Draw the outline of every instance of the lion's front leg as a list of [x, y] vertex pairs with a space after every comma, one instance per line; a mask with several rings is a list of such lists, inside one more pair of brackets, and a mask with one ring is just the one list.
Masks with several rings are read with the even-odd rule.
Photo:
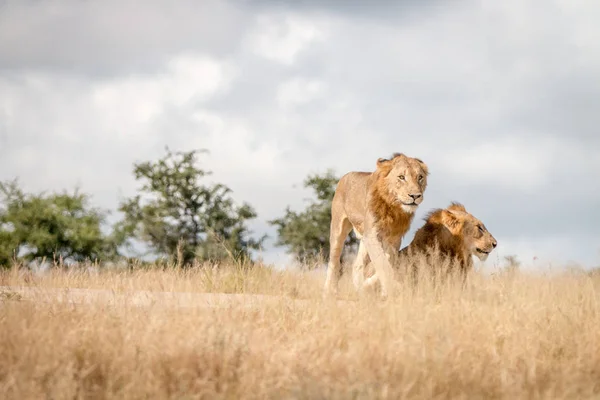
[[[399, 240], [394, 241], [392, 245], [388, 243], [382, 242], [382, 247], [385, 254], [392, 267], [392, 270], [390, 278], [393, 282], [394, 271], [393, 273], [395, 263], [398, 257], [397, 253], [401, 243], [401, 238], [397, 239]], [[362, 290], [373, 290], [374, 288], [379, 282], [377, 270], [374, 274], [365, 280], [362, 286]]]
[[381, 241], [376, 231], [368, 235], [365, 235], [364, 239], [366, 248], [371, 261], [375, 269], [375, 274], [364, 283], [366, 287], [373, 285], [375, 282], [379, 281], [381, 290], [381, 296], [384, 298], [392, 296], [393, 276], [393, 272], [392, 263], [394, 254], [393, 253], [393, 246], [386, 245]]
[[353, 275], [352, 277], [355, 288], [360, 292], [364, 285], [365, 279], [364, 275], [366, 266], [369, 262], [369, 256], [363, 239], [361, 239], [359, 243], [359, 248], [355, 260], [353, 264]]

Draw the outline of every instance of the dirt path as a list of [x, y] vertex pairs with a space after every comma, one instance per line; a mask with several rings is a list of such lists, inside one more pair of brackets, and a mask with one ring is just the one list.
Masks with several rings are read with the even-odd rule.
[[[57, 288], [34, 287], [0, 286], [0, 300], [15, 300], [53, 303], [90, 304], [147, 306], [158, 306], [184, 308], [191, 307], [221, 308], [236, 307], [253, 307], [286, 302], [297, 304], [318, 301], [317, 299], [295, 299], [288, 297], [269, 295], [178, 292], [130, 291], [116, 291], [104, 289]], [[342, 299], [337, 302], [346, 303]]]

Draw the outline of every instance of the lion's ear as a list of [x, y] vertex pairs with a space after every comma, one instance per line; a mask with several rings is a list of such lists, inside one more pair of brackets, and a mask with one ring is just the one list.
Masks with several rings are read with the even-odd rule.
[[448, 228], [452, 231], [456, 230], [458, 228], [460, 224], [460, 220], [456, 214], [455, 214], [451, 211], [447, 210], [443, 210], [441, 215], [442, 223], [442, 224]]
[[465, 207], [461, 204], [457, 202], [452, 202], [450, 206], [446, 209], [452, 211], [459, 211], [466, 212], [466, 211]]
[[422, 169], [426, 176], [429, 175], [429, 170], [427, 164], [424, 163], [421, 159], [417, 158], [414, 159], [420, 164], [420, 165]]
[[406, 156], [402, 153], [396, 152], [392, 154], [391, 158], [387, 159], [385, 158], [380, 158], [377, 160], [377, 164], [378, 166], [383, 165], [386, 163], [390, 163], [394, 161], [399, 158], [405, 157]]
[[376, 164], [377, 168], [380, 168], [389, 165], [391, 162], [391, 160], [383, 158], [379, 158]]

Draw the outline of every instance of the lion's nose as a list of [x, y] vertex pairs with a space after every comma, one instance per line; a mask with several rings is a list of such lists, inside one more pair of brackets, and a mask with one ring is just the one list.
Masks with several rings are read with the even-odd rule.
[[496, 248], [497, 245], [497, 241], [494, 241], [492, 244], [493, 248]]
[[416, 200], [422, 197], [422, 194], [410, 194], [409, 196], [414, 200]]

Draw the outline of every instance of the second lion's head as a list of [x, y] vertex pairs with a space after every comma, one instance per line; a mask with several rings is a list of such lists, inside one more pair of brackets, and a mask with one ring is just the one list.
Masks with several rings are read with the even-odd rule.
[[427, 186], [428, 168], [424, 162], [417, 158], [412, 158], [400, 153], [396, 153], [389, 159], [381, 158], [377, 160], [377, 183], [378, 189], [386, 195], [388, 201], [395, 205], [399, 205], [406, 212], [413, 213], [421, 203]]
[[468, 212], [462, 204], [456, 203], [452, 203], [448, 208], [440, 211], [439, 217], [443, 225], [455, 236], [460, 238], [467, 251], [481, 260], [485, 261], [491, 252], [497, 245], [497, 241], [483, 223], [483, 222]]

